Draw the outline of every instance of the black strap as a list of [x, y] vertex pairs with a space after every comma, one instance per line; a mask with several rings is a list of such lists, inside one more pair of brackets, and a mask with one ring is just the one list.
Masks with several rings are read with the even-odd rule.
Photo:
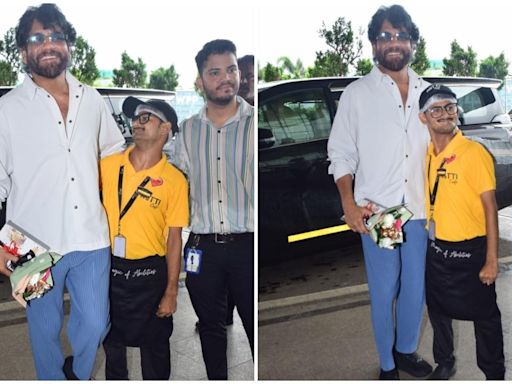
[[432, 213], [435, 202], [437, 194], [439, 183], [440, 176], [441, 177], [445, 177], [446, 175], [446, 170], [444, 166], [448, 158], [444, 158], [440, 165], [441, 166], [437, 169], [435, 182], [432, 192], [430, 189], [430, 173], [431, 161], [432, 157], [431, 154], [429, 158], [428, 169], [428, 184], [429, 188], [430, 206], [430, 210]]
[[150, 180], [150, 177], [148, 176], [143, 180], [137, 188], [132, 195], [130, 199], [123, 209], [121, 211], [122, 197], [122, 189], [124, 170], [124, 166], [121, 166], [119, 170], [118, 185], [118, 202], [120, 214], [119, 217], [119, 225], [120, 227], [120, 222], [123, 217], [128, 211], [131, 207], [139, 194], [139, 189], [144, 187]]

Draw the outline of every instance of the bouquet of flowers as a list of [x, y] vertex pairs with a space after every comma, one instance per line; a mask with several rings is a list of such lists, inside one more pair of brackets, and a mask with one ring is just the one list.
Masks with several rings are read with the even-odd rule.
[[397, 244], [403, 243], [403, 235], [402, 226], [413, 216], [412, 212], [405, 207], [404, 204], [385, 209], [381, 206], [370, 201], [367, 206], [375, 213], [366, 220], [366, 225], [373, 240], [379, 247], [389, 249], [394, 249]]
[[46, 252], [31, 259], [20, 266], [16, 267], [10, 277], [12, 289], [12, 295], [19, 303], [25, 307], [27, 302], [31, 300], [42, 296], [53, 287], [53, 281], [51, 273], [51, 268], [62, 256], [53, 252]]
[[62, 256], [53, 252], [48, 252], [49, 247], [22, 228], [18, 226], [9, 220], [0, 231], [0, 246], [4, 251], [9, 253], [18, 257], [17, 261], [7, 263], [7, 268], [12, 271], [10, 278], [13, 297], [24, 306], [26, 306], [26, 302], [32, 299], [41, 297], [45, 293], [53, 287], [53, 280], [51, 274], [51, 268]]

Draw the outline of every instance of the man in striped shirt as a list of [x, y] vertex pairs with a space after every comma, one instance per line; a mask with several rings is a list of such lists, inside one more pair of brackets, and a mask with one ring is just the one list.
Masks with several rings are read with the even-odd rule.
[[254, 258], [253, 253], [254, 209], [254, 109], [246, 101], [237, 95], [240, 83], [240, 72], [237, 65], [236, 46], [229, 40], [214, 40], [204, 45], [195, 58], [199, 74], [197, 83], [206, 98], [206, 104], [199, 113], [182, 122], [175, 144], [171, 152], [170, 160], [187, 175], [190, 185], [191, 221], [191, 233], [185, 248], [185, 270], [187, 274], [186, 283], [192, 302], [200, 323], [199, 331], [208, 378], [214, 380], [227, 379], [227, 345], [226, 324], [227, 290], [231, 291], [253, 352], [254, 312]]

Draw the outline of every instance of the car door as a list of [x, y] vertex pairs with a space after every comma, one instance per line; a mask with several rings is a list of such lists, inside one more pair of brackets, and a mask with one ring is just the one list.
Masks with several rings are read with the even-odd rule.
[[[331, 125], [331, 114], [329, 108], [328, 93], [324, 87], [308, 88], [296, 87], [282, 93], [279, 89], [274, 89], [266, 95], [260, 93], [258, 113], [259, 151], [259, 215], [260, 247], [286, 245], [290, 236], [335, 225], [341, 224], [341, 210], [338, 194], [331, 175], [326, 172], [328, 165], [326, 147]], [[260, 258], [266, 256], [260, 252]]]

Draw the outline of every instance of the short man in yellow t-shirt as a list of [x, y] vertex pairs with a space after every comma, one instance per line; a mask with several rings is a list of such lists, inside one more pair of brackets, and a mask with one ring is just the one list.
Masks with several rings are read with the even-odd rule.
[[498, 271], [498, 230], [494, 167], [492, 157], [482, 145], [464, 137], [457, 127], [458, 108], [456, 95], [447, 87], [435, 83], [425, 89], [420, 97], [420, 119], [428, 128], [432, 141], [428, 149], [426, 164], [427, 189], [426, 200], [430, 240], [426, 262], [426, 294], [429, 316], [434, 332], [433, 352], [435, 361], [438, 365], [429, 378], [437, 380], [448, 379], [456, 373], [452, 324], [452, 319], [470, 320], [474, 322], [478, 365], [488, 380], [504, 380], [505, 373], [501, 316], [496, 300], [495, 282]]
[[134, 145], [121, 154], [108, 157], [101, 161], [101, 173], [103, 202], [108, 218], [112, 248], [112, 264], [110, 298], [111, 329], [104, 343], [106, 358], [106, 379], [128, 380], [126, 346], [139, 347], [141, 352], [142, 375], [145, 380], [168, 380], [170, 376], [170, 350], [169, 339], [173, 330], [172, 315], [176, 309], [182, 246], [181, 231], [189, 223], [188, 185], [184, 175], [168, 162], [162, 150], [171, 129], [177, 127], [177, 115], [170, 105], [160, 100], [143, 101], [129, 96], [123, 104], [123, 111], [132, 121]]

